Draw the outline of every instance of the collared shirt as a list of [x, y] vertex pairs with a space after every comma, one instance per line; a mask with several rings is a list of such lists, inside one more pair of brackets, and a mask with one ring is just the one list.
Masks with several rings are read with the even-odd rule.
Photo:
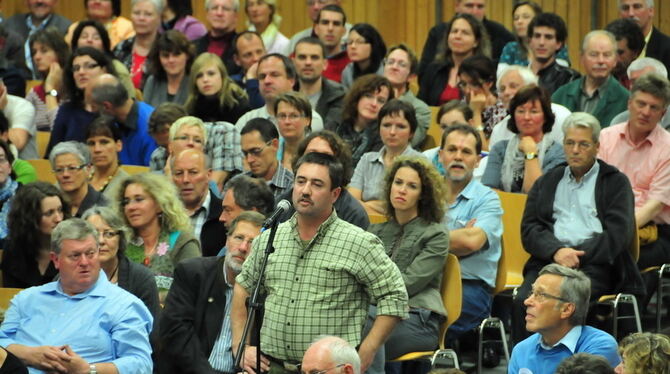
[[607, 89], [609, 79], [604, 82], [600, 87], [596, 88], [592, 95], [588, 95], [586, 91], [585, 92], [586, 79], [584, 79], [583, 84], [580, 88], [579, 105], [581, 111], [589, 113], [593, 113], [597, 107], [604, 93]]
[[456, 198], [455, 202], [450, 205], [445, 217], [447, 226], [449, 230], [464, 228], [470, 220], [476, 219], [475, 227], [481, 228], [486, 234], [487, 242], [481, 249], [468, 256], [459, 258], [461, 269], [462, 279], [483, 280], [491, 287], [495, 287], [497, 268], [501, 253], [501, 238], [503, 229], [502, 220], [502, 209], [498, 195], [490, 188], [473, 179], [468, 184]]
[[[386, 254], [382, 243], [376, 236], [338, 218], [334, 210], [328, 219], [321, 224], [313, 238], [303, 243], [298, 232], [296, 213], [290, 220], [279, 225], [274, 240], [275, 247], [279, 249], [270, 255], [265, 276], [264, 289], [267, 293], [264, 318], [261, 331], [262, 351], [269, 355], [282, 360], [300, 361], [304, 352], [316, 337], [325, 334], [340, 336], [353, 346], [357, 346], [361, 340], [361, 333], [370, 303], [376, 303], [378, 314], [408, 318], [408, 302], [406, 289], [400, 271]], [[260, 267], [269, 234], [266, 230], [253, 243], [253, 248], [236, 280], [237, 284], [250, 291], [258, 280]]]
[[[268, 110], [266, 104], [258, 108], [253, 109], [242, 115], [235, 124], [235, 127], [240, 131], [243, 129], [247, 122], [253, 119], [258, 118], [262, 118], [270, 120], [276, 126], [278, 125], [276, 117], [270, 114]], [[319, 131], [324, 130], [323, 120], [321, 116], [314, 110], [312, 110], [312, 118], [309, 131]]]
[[[217, 171], [226, 171], [230, 172], [238, 170], [243, 170], [243, 161], [241, 149], [241, 140], [239, 132], [231, 123], [219, 121], [221, 122], [206, 122], [205, 127], [207, 135], [206, 143], [204, 149], [205, 153], [210, 157], [212, 170]], [[168, 155], [166, 147], [158, 147], [151, 155], [150, 166], [150, 170], [162, 172], [166, 164]]]
[[576, 246], [598, 234], [603, 233], [602, 224], [598, 216], [595, 198], [595, 188], [600, 165], [595, 161], [590, 170], [583, 176], [579, 182], [573, 177], [570, 167], [566, 167], [563, 176], [557, 186], [553, 207], [553, 217], [555, 221], [553, 230], [556, 238], [569, 246]]
[[577, 325], [572, 328], [566, 335], [553, 345], [551, 346], [545, 344], [543, 339], [539, 339], [539, 343], [540, 347], [546, 350], [550, 350], [560, 345], [562, 345], [569, 349], [572, 354], [574, 354], [578, 340], [581, 335], [582, 331], [582, 325]]
[[27, 27], [29, 31], [25, 43], [24, 47], [25, 61], [26, 65], [32, 73], [34, 79], [37, 79], [39, 74], [35, 69], [33, 63], [32, 54], [30, 46], [30, 37], [36, 32], [47, 27], [53, 16], [52, 14], [48, 15], [37, 27], [33, 23], [32, 15], [28, 14], [25, 20]]
[[[274, 197], [276, 201], [281, 196], [284, 191], [292, 187], [294, 177], [293, 173], [289, 170], [283, 167], [281, 163], [277, 161], [277, 168], [274, 174], [270, 180], [266, 182], [273, 192]], [[251, 171], [247, 171], [243, 174], [252, 177], [258, 177], [253, 175]]]
[[194, 231], [194, 235], [199, 241], [202, 228], [208, 216], [209, 212], [209, 207], [211, 200], [211, 194], [208, 188], [205, 198], [202, 203], [200, 207], [190, 216], [191, 221]]
[[634, 144], [628, 132], [628, 123], [621, 123], [602, 130], [600, 134], [600, 145], [598, 158], [616, 167], [628, 177], [632, 185], [635, 198], [635, 205], [637, 209], [645, 204], [647, 200], [652, 199], [659, 201], [665, 205], [662, 210], [652, 221], [662, 224], [670, 224], [670, 134], [658, 125], [652, 131], [640, 144]]
[[[350, 184], [351, 187], [361, 190], [363, 201], [378, 200], [383, 200], [383, 178], [387, 168], [384, 164], [384, 157], [386, 150], [385, 145], [380, 151], [370, 152], [363, 155], [355, 168]], [[425, 157], [422, 153], [414, 150], [409, 144], [399, 156], [406, 156]]]
[[234, 371], [234, 363], [232, 351], [232, 340], [231, 317], [230, 318], [231, 311], [234, 285], [230, 284], [226, 270], [226, 265], [224, 264], [222, 269], [225, 281], [228, 286], [225, 291], [225, 297], [226, 301], [224, 311], [224, 317], [222, 323], [222, 327], [213, 347], [208, 360], [212, 368], [220, 372], [229, 373]]
[[[0, 329], [0, 344], [5, 347], [11, 344], [19, 344], [36, 347], [44, 345], [57, 346], [68, 345], [87, 362], [93, 363], [112, 362], [120, 373], [151, 373], [153, 365], [151, 357], [151, 348], [148, 336], [152, 329], [153, 317], [142, 301], [133, 295], [108, 281], [104, 271], [100, 270], [99, 278], [94, 285], [84, 292], [71, 296], [64, 293], [59, 280], [44, 285], [23, 290], [12, 299]], [[43, 372], [29, 367], [30, 374]]]

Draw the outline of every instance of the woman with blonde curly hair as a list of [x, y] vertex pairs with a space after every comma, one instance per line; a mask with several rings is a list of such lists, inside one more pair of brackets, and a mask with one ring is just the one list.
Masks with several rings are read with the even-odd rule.
[[[447, 207], [447, 188], [438, 172], [426, 158], [401, 156], [396, 159], [387, 171], [384, 180], [384, 198], [388, 222], [370, 225], [369, 231], [377, 235], [382, 241], [388, 254], [402, 272], [409, 298], [410, 317], [397, 325], [386, 342], [384, 349], [380, 349], [375, 357], [372, 366], [374, 372], [383, 372], [385, 359], [394, 359], [408, 352], [432, 350], [438, 345], [439, 326], [446, 316], [440, 292], [440, 286], [449, 245], [449, 235], [445, 225], [441, 223]], [[370, 314], [374, 315], [376, 311], [372, 310]]]
[[207, 122], [224, 121], [235, 124], [242, 115], [251, 109], [247, 93], [230, 78], [220, 57], [211, 53], [202, 53], [196, 58], [191, 67], [189, 77], [190, 81], [189, 94], [185, 104], [186, 109], [190, 115], [196, 116]]
[[614, 369], [617, 374], [670, 374], [670, 338], [666, 335], [645, 332], [641, 333], [634, 333], [624, 338], [619, 345], [619, 352], [622, 358], [622, 362]]
[[133, 175], [123, 180], [114, 194], [115, 200], [115, 206], [125, 223], [132, 231], [126, 250], [126, 254], [131, 261], [143, 264], [153, 272], [162, 300], [165, 293], [171, 286], [174, 268], [181, 260], [201, 256], [199, 241], [194, 237], [189, 218], [182, 203], [178, 198], [178, 193], [175, 186], [164, 176], [153, 173], [142, 173]]

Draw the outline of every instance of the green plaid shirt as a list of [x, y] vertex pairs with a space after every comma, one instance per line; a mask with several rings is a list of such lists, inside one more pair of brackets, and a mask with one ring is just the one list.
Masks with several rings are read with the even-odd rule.
[[[377, 237], [338, 218], [334, 210], [332, 214], [320, 227], [314, 238], [304, 246], [298, 234], [296, 215], [278, 227], [274, 243], [276, 251], [269, 256], [264, 286], [267, 295], [261, 337], [261, 348], [263, 352], [281, 360], [301, 361], [303, 354], [314, 339], [321, 334], [340, 336], [354, 346], [359, 344], [370, 303], [376, 303], [379, 315], [389, 315], [408, 318], [408, 297], [400, 271], [387, 255], [381, 242]], [[257, 280], [269, 233], [267, 230], [254, 242], [252, 251], [235, 281], [251, 293]]]

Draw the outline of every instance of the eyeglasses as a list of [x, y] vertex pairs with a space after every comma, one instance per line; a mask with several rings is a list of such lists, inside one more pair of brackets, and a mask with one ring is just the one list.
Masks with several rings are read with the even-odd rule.
[[346, 41], [346, 43], [348, 46], [355, 45], [368, 44], [370, 43], [363, 39], [350, 39]]
[[91, 70], [100, 66], [98, 63], [87, 63], [89, 64], [78, 65], [74, 65], [72, 66], [72, 70], [73, 72], [77, 72], [82, 69], [89, 70]]
[[81, 259], [83, 254], [87, 259], [92, 259], [98, 252], [97, 248], [96, 250], [91, 250], [81, 253], [76, 253], [68, 255], [66, 257], [69, 261], [74, 262], [79, 262]]
[[242, 150], [243, 155], [246, 159], [249, 155], [256, 157], [260, 156], [261, 153], [270, 145], [272, 141], [268, 141], [261, 147], [253, 148], [249, 150]]
[[570, 302], [570, 301], [564, 298], [545, 293], [537, 290], [532, 290], [528, 293], [527, 298], [533, 297], [536, 301], [540, 302], [544, 302], [548, 299], [552, 299], [564, 302]]
[[302, 365], [298, 365], [298, 368], [302, 374], [324, 374], [331, 370], [339, 368], [346, 365], [347, 364], [340, 364], [333, 367], [326, 369], [318, 371], [310, 371], [308, 372], [300, 369]]
[[595, 144], [585, 141], [577, 142], [570, 140], [565, 140], [563, 144], [564, 144], [564, 147], [571, 149], [573, 149], [576, 144], [581, 151], [587, 150], [589, 149]]
[[283, 121], [287, 120], [294, 121], [300, 118], [306, 117], [303, 115], [294, 113], [288, 114], [284, 113], [280, 113], [275, 117], [279, 120]]
[[406, 62], [401, 60], [389, 59], [384, 59], [384, 65], [386, 65], [391, 66], [396, 65], [399, 67], [404, 69], [409, 67], [409, 63]]
[[66, 172], [72, 172], [79, 171], [83, 169], [88, 165], [85, 164], [81, 164], [83, 165], [75, 166], [67, 166], [60, 168], [53, 169], [54, 174], [62, 174]]
[[105, 239], [111, 239], [120, 234], [119, 233], [118, 231], [109, 230], [105, 230], [103, 231], [98, 231], [98, 234], [101, 236]]

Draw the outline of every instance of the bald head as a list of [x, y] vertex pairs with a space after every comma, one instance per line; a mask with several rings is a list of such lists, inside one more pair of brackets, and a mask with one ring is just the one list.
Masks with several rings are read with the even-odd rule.
[[123, 85], [118, 78], [110, 74], [102, 74], [94, 79], [87, 87], [87, 91], [90, 90], [90, 95], [87, 94], [93, 104], [106, 113], [116, 117], [118, 113], [113, 109], [123, 106], [129, 99], [128, 93]]
[[211, 171], [208, 164], [207, 156], [199, 149], [185, 149], [177, 154], [171, 161], [171, 170], [173, 183], [177, 186], [182, 201], [187, 209], [193, 211], [199, 208], [206, 198], [209, 187], [209, 180], [211, 176]]
[[341, 373], [352, 374], [360, 374], [360, 359], [355, 349], [347, 342], [339, 337], [331, 336], [324, 336], [314, 341], [304, 354], [302, 362], [302, 372], [314, 372], [326, 370], [338, 367]]

